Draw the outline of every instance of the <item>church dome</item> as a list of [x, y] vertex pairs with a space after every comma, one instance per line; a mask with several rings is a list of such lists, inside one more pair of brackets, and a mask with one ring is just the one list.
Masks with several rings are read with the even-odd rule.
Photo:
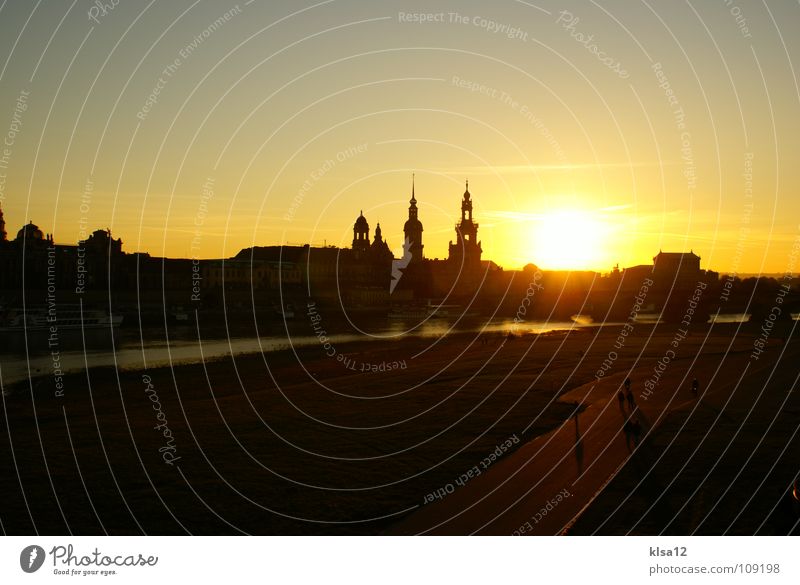
[[368, 230], [369, 226], [367, 220], [363, 215], [362, 211], [360, 215], [357, 219], [354, 225], [354, 229], [361, 231]]
[[31, 221], [20, 229], [17, 234], [17, 239], [22, 240], [24, 239], [28, 241], [35, 240], [43, 240], [44, 236], [43, 232]]

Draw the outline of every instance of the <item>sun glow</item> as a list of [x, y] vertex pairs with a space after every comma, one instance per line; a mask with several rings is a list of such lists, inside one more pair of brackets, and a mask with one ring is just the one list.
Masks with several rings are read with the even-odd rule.
[[601, 217], [589, 211], [574, 209], [558, 209], [547, 212], [530, 227], [532, 228], [530, 247], [533, 253], [534, 261], [538, 266], [548, 269], [575, 270], [596, 269], [606, 263], [606, 250], [608, 243], [609, 228]]

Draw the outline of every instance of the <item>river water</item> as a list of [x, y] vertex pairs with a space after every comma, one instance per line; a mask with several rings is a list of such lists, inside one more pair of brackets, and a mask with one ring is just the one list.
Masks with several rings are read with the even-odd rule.
[[[104, 349], [71, 350], [52, 353], [0, 353], [0, 379], [4, 387], [21, 380], [54, 374], [57, 368], [65, 374], [83, 371], [88, 367], [115, 367], [121, 370], [137, 370], [162, 366], [188, 364], [230, 356], [281, 351], [289, 349], [320, 345], [320, 339], [312, 334], [252, 337], [208, 338], [197, 339], [195, 330], [187, 329], [169, 341], [143, 342], [138, 339], [121, 339], [114, 349], [108, 349], [111, 343], [103, 343]], [[401, 321], [388, 321], [386, 326], [370, 333], [332, 333], [327, 335], [327, 340], [336, 345], [369, 339], [384, 340], [413, 337], [434, 339], [457, 333], [496, 333], [535, 334], [597, 326], [591, 322], [555, 321], [532, 321], [517, 323], [510, 319], [468, 324], [429, 319], [420, 324], [410, 325]]]
[[[171, 341], [142, 341], [138, 338], [123, 337], [112, 351], [109, 339], [92, 343], [88, 332], [77, 336], [83, 339], [72, 347], [102, 347], [102, 349], [71, 350], [54, 353], [41, 352], [35, 353], [0, 351], [0, 381], [3, 387], [26, 379], [55, 374], [56, 368], [65, 374], [83, 371], [88, 367], [115, 367], [121, 370], [130, 370], [195, 363], [232, 356], [271, 352], [320, 345], [320, 340], [309, 327], [301, 328], [302, 334], [290, 333], [282, 336], [225, 337], [221, 334], [197, 340], [196, 329], [185, 327], [174, 332], [170, 331]], [[420, 323], [388, 320], [385, 325], [368, 333], [329, 333], [326, 338], [331, 344], [337, 345], [369, 339], [390, 340], [409, 336], [434, 339], [457, 333], [541, 334], [556, 331], [619, 324], [611, 323], [597, 323], [579, 317], [574, 321], [528, 321], [517, 323], [512, 319], [478, 321], [427, 319]], [[718, 324], [746, 322], [750, 314], [717, 315], [708, 321]], [[796, 320], [800, 315], [791, 315]]]

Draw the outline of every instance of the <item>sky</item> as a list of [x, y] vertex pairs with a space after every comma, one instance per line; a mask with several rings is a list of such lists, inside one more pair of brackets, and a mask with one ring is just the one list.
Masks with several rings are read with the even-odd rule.
[[413, 173], [426, 257], [446, 257], [468, 178], [485, 258], [513, 270], [532, 262], [543, 268], [600, 270], [649, 263], [658, 251], [695, 251], [703, 267], [727, 273], [796, 272], [800, 230], [800, 103], [796, 67], [800, 60], [800, 6], [797, 2], [515, 1], [482, 2], [230, 1], [109, 2], [5, 0], [0, 7], [0, 200], [10, 238], [30, 219], [60, 243], [74, 243], [95, 229], [109, 227], [127, 252], [144, 251], [156, 256], [219, 258], [253, 245], [300, 244], [350, 246], [353, 222], [362, 210], [373, 230], [378, 222], [394, 253], [400, 257]]

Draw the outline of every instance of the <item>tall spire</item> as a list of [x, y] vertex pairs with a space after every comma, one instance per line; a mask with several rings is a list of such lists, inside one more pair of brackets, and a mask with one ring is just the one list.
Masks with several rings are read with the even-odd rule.
[[451, 263], [455, 262], [457, 266], [463, 266], [468, 272], [479, 270], [482, 251], [481, 244], [477, 239], [479, 224], [473, 220], [473, 203], [469, 189], [469, 181], [465, 178], [465, 190], [461, 204], [461, 218], [456, 227], [456, 243], [450, 242], [448, 259]]
[[408, 219], [404, 225], [404, 230], [405, 240], [410, 247], [411, 258], [414, 262], [423, 260], [423, 248], [422, 239], [423, 227], [418, 217], [418, 213], [417, 202], [415, 194], [415, 173], [412, 173], [412, 191], [408, 213]]

